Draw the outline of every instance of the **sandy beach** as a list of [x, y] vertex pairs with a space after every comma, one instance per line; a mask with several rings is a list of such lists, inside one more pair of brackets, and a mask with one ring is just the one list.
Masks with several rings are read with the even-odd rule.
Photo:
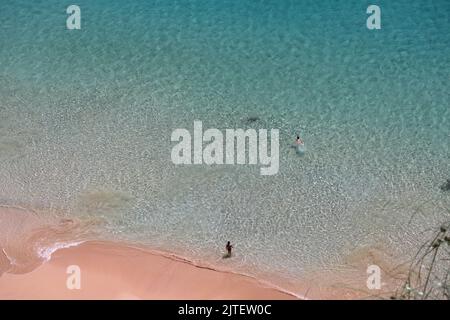
[[[294, 299], [295, 297], [276, 289], [266, 286], [257, 280], [246, 276], [209, 269], [195, 266], [186, 261], [151, 253], [141, 249], [119, 244], [104, 242], [87, 242], [77, 246], [58, 250], [52, 255], [51, 259], [32, 271], [24, 274], [14, 274], [4, 273], [0, 278], [0, 299]], [[67, 274], [67, 267], [77, 265], [80, 269], [80, 289], [68, 289], [66, 283], [71, 274]]]
[[[344, 283], [332, 273], [321, 272], [310, 275], [302, 281], [286, 281], [279, 278], [258, 278], [234, 272], [232, 268], [223, 269], [202, 261], [192, 261], [188, 258], [135, 243], [100, 240], [92, 234], [86, 238], [86, 234], [80, 237], [80, 232], [91, 223], [87, 222], [40, 213], [36, 211], [19, 207], [0, 206], [0, 299], [209, 299], [269, 299], [351, 299], [370, 298], [371, 293], [356, 290], [365, 280], [357, 280], [358, 276], [354, 273], [355, 283]], [[377, 260], [381, 266], [384, 260], [376, 251], [369, 250], [358, 254], [348, 265], [355, 265], [353, 270], [364, 270], [363, 266], [369, 261]], [[81, 288], [74, 288], [76, 282]], [[80, 275], [75, 281], [76, 274]]]
[[[16, 206], [0, 206], [0, 299], [292, 299], [296, 297], [251, 277], [213, 268], [206, 265], [199, 266], [188, 260], [170, 253], [157, 251], [131, 243], [99, 240], [94, 236], [80, 240], [80, 233], [87, 224], [82, 222]], [[73, 266], [79, 270], [79, 278], [74, 282], [70, 280], [75, 276]], [[73, 283], [80, 283], [80, 289], [73, 288]]]

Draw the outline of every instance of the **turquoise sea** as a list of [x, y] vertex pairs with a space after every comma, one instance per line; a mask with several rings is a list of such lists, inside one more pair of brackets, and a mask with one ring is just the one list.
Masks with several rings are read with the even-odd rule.
[[[424, 233], [449, 218], [450, 194], [438, 189], [450, 175], [450, 4], [449, 0], [346, 1], [278, 0], [133, 0], [76, 0], [81, 9], [81, 30], [66, 30], [67, 3], [54, 0], [1, 0], [0, 11], [0, 204], [42, 209], [68, 217], [100, 220], [95, 229], [103, 237], [132, 241], [221, 267], [265, 278], [275, 276], [293, 281], [320, 270], [346, 270], [346, 257], [363, 248], [375, 248], [399, 261], [406, 259], [416, 250]], [[274, 176], [260, 176], [258, 166], [175, 166], [171, 161], [171, 131], [181, 127], [192, 131], [194, 120], [202, 120], [204, 128], [276, 128], [280, 130], [280, 172]], [[381, 6], [382, 30], [366, 29], [366, 8], [372, 3]], [[290, 146], [299, 133], [309, 149], [303, 157], [298, 157]], [[226, 240], [236, 245], [233, 259], [221, 259]], [[366, 269], [356, 270], [364, 277]]]

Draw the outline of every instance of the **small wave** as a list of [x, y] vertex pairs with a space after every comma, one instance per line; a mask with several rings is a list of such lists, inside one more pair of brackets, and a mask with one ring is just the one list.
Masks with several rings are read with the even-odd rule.
[[5, 249], [3, 248], [2, 247], [2, 251], [7, 260], [9, 261], [10, 265], [17, 265], [17, 263], [15, 259], [9, 256]]
[[38, 256], [48, 262], [51, 258], [52, 254], [58, 250], [66, 248], [75, 247], [85, 242], [86, 241], [80, 241], [76, 242], [62, 243], [58, 242], [50, 246], [42, 247], [38, 247], [37, 252]]

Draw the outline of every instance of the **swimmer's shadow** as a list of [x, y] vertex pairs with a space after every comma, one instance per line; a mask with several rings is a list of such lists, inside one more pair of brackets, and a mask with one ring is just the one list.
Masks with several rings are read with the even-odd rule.
[[232, 255], [228, 253], [225, 253], [222, 257], [222, 259], [227, 259], [232, 257]]

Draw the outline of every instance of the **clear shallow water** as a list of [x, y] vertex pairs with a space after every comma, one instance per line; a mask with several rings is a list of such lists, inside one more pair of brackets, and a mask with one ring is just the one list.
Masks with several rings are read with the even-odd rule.
[[[450, 173], [450, 110], [449, 106], [450, 40], [450, 3], [446, 1], [377, 1], [382, 10], [382, 31], [368, 31], [365, 26], [367, 2], [362, 1], [161, 1], [78, 1], [82, 11], [82, 31], [65, 30], [65, 6], [57, 1], [3, 1], [0, 16], [0, 200], [4, 203], [57, 209], [69, 216], [104, 218], [103, 231], [117, 238], [134, 240], [214, 263], [256, 273], [274, 273], [300, 279], [307, 269], [325, 269], [342, 264], [342, 257], [360, 247], [381, 245], [400, 258], [415, 248], [422, 232], [444, 220], [450, 197], [438, 189]], [[255, 166], [196, 167], [176, 167], [170, 161], [170, 133], [177, 128], [192, 128], [194, 120], [202, 120], [205, 128], [278, 128], [281, 132], [280, 174], [263, 178]], [[308, 146], [308, 153], [299, 159], [290, 145], [299, 131]], [[221, 260], [221, 254], [227, 239], [236, 244], [236, 258]], [[248, 124], [247, 117], [258, 117], [258, 121]], [[418, 207], [419, 213], [409, 220]]]

